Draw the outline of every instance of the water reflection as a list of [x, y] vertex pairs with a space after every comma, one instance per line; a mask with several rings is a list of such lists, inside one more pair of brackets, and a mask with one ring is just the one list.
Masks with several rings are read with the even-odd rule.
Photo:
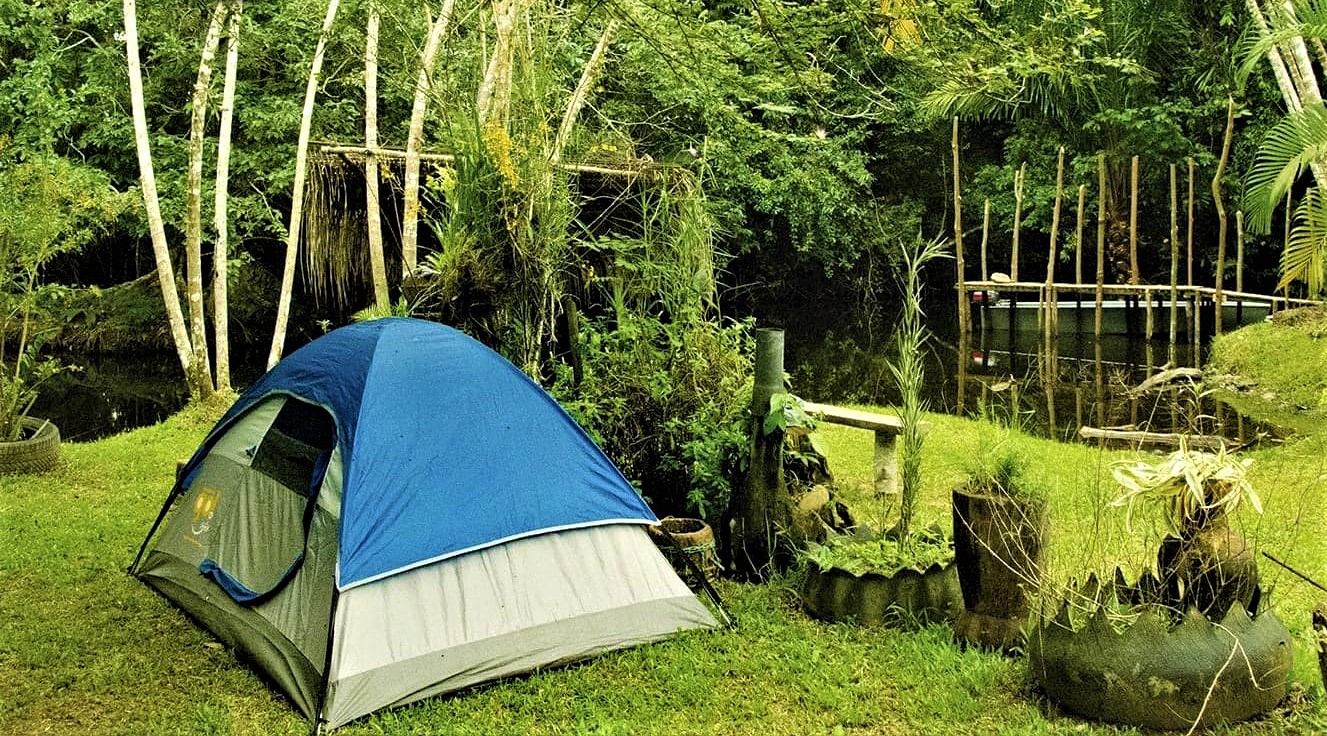
[[[1168, 342], [1113, 334], [1094, 340], [1090, 334], [1052, 334], [1027, 330], [978, 329], [965, 344], [957, 335], [933, 335], [927, 367], [927, 399], [932, 410], [966, 416], [1014, 417], [1031, 434], [1067, 441], [1079, 441], [1082, 428], [1125, 432], [1221, 436], [1233, 445], [1249, 445], [1284, 437], [1284, 431], [1247, 419], [1219, 401], [1200, 383], [1190, 379], [1195, 371], [1176, 371], [1174, 379], [1153, 390], [1137, 390], [1141, 383], [1163, 371], [1203, 364], [1205, 349], [1181, 342], [1172, 349]], [[871, 331], [849, 328], [825, 330], [791, 324], [786, 327], [787, 362], [794, 392], [811, 401], [897, 405], [899, 398], [887, 365], [893, 350], [880, 326]], [[1164, 439], [1138, 434], [1136, 439]]]

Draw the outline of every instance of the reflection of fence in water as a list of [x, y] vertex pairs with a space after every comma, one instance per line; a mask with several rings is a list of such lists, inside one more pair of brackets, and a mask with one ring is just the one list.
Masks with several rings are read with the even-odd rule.
[[[1179, 365], [1167, 361], [1168, 346], [1162, 341], [1111, 335], [1098, 339], [1079, 335], [1062, 340], [1011, 330], [987, 330], [957, 349], [956, 414], [991, 414], [1004, 422], [1016, 417], [1029, 432], [1059, 439], [1113, 439], [1130, 444], [1158, 445], [1175, 444], [1181, 435], [1191, 438], [1194, 445], [1244, 445], [1284, 435], [1284, 431], [1248, 419], [1213, 397], [1200, 385], [1201, 375], [1189, 365], [1191, 347], [1178, 350]], [[1147, 378], [1159, 375], [1172, 379], [1139, 391]], [[1206, 352], [1200, 345], [1194, 362], [1200, 364]]]

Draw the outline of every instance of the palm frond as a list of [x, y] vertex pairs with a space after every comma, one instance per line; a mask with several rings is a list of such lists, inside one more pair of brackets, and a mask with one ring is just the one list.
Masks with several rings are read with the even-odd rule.
[[1283, 289], [1296, 280], [1304, 280], [1311, 296], [1323, 293], [1325, 267], [1327, 267], [1327, 199], [1320, 190], [1315, 188], [1309, 191], [1296, 210], [1295, 223], [1282, 256], [1280, 265], [1281, 277], [1277, 289]]
[[1286, 116], [1267, 133], [1256, 153], [1254, 163], [1246, 179], [1245, 211], [1249, 225], [1254, 230], [1265, 233], [1269, 231], [1273, 213], [1287, 192], [1309, 164], [1327, 157], [1327, 106], [1319, 102]]

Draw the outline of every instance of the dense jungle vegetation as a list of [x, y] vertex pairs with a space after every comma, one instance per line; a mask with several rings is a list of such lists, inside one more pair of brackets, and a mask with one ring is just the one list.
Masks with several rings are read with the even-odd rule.
[[[1071, 277], [1079, 229], [1086, 249], [1101, 230], [1114, 280], [1127, 277], [1132, 157], [1139, 158], [1138, 239], [1143, 281], [1169, 279], [1170, 166], [1180, 167], [1180, 209], [1195, 212], [1182, 237], [1195, 243], [1195, 281], [1212, 283], [1219, 207], [1239, 209], [1259, 147], [1287, 112], [1250, 15], [1257, 3], [1142, 0], [767, 2], [624, 0], [593, 4], [506, 0], [490, 4], [312, 0], [122, 3], [0, 0], [0, 169], [7, 176], [0, 225], [11, 258], [24, 241], [13, 233], [43, 233], [41, 256], [9, 279], [22, 320], [46, 318], [50, 340], [75, 350], [175, 346], [195, 396], [228, 387], [218, 339], [204, 332], [214, 249], [225, 235], [233, 339], [242, 362], [265, 351], [280, 281], [294, 282], [294, 345], [368, 307], [440, 318], [482, 339], [550, 387], [662, 510], [721, 508], [740, 444], [750, 352], [749, 318], [834, 307], [850, 322], [892, 311], [901, 252], [919, 239], [953, 237], [955, 177], [963, 189], [962, 228], [974, 243], [989, 203], [991, 263], [1000, 271], [1021, 238], [1024, 273], [1042, 273], [1053, 227], [1057, 152], [1066, 150], [1065, 209], [1054, 241], [1062, 275]], [[1263, 207], [1258, 231], [1246, 228], [1248, 289], [1272, 289], [1286, 226]], [[154, 274], [167, 251], [188, 299], [190, 340], [180, 319], [167, 324]], [[234, 114], [221, 230], [211, 230], [219, 133], [227, 110]], [[365, 172], [368, 108], [375, 108], [381, 215], [369, 218]], [[152, 227], [154, 196], [140, 196], [141, 154], [150, 147], [163, 227]], [[387, 285], [377, 292], [371, 283], [371, 223], [381, 225]], [[134, 59], [140, 59], [145, 130], [137, 148], [131, 113]], [[399, 151], [422, 150], [419, 227], [415, 228], [411, 163]], [[299, 149], [306, 87], [314, 92], [307, 173]], [[1231, 102], [1237, 135], [1227, 165], [1218, 162]], [[947, 265], [927, 275], [936, 294], [955, 277]], [[960, 172], [952, 172], [951, 125], [957, 120]], [[235, 79], [232, 107], [221, 81], [230, 65]], [[366, 46], [376, 49], [376, 74], [366, 62]], [[287, 266], [295, 243], [302, 267]], [[412, 144], [412, 115], [424, 125]]]

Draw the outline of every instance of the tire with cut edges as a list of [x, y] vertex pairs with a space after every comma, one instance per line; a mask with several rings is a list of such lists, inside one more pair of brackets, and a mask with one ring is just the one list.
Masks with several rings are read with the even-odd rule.
[[60, 433], [55, 424], [43, 419], [24, 417], [22, 423], [26, 437], [14, 442], [0, 442], [0, 474], [32, 474], [48, 472], [56, 468], [59, 461]]

